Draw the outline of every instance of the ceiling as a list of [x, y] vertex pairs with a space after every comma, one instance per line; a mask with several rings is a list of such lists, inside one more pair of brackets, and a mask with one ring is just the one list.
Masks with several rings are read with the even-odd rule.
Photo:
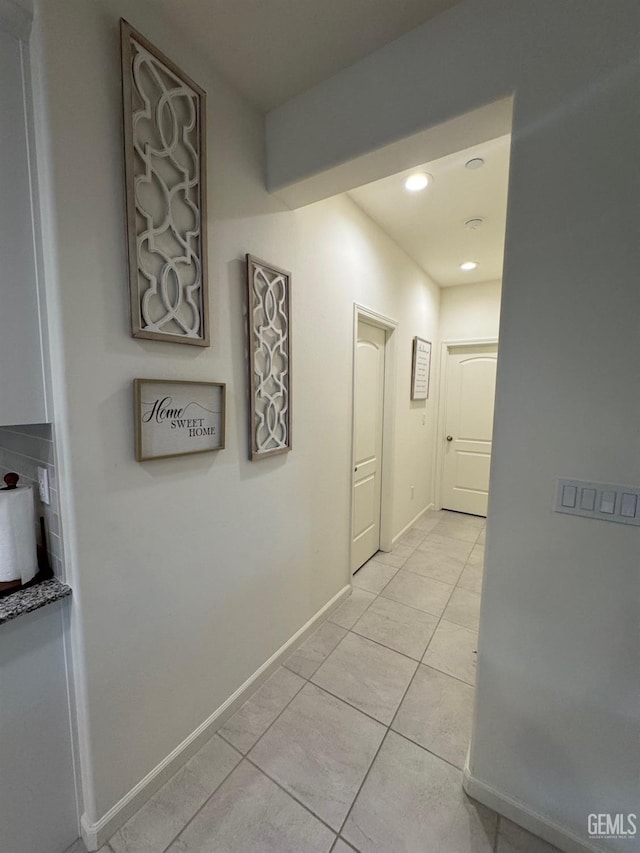
[[[456, 0], [151, 0], [180, 31], [206, 54], [237, 91], [266, 113], [460, 2]], [[411, 170], [429, 172], [435, 179], [425, 191], [411, 194], [403, 186], [407, 172], [379, 180], [350, 192], [351, 198], [399, 244], [440, 286], [501, 279], [506, 212], [510, 136], [505, 136], [450, 155]], [[482, 156], [486, 164], [475, 172], [465, 168], [464, 163], [473, 157]], [[470, 230], [463, 224], [471, 217], [482, 217], [485, 223], [477, 230]], [[466, 260], [478, 261], [478, 268], [470, 272], [460, 271], [459, 264]]]
[[260, 109], [266, 112], [280, 105], [456, 4], [461, 0], [179, 0], [152, 0], [181, 31], [210, 56], [213, 62], [235, 88]]
[[[475, 283], [502, 278], [502, 268], [506, 217], [510, 143], [510, 134], [452, 154], [402, 173], [387, 177], [349, 192], [348, 196], [413, 258], [436, 283], [443, 287], [467, 283]], [[424, 190], [412, 194], [404, 188], [404, 179], [415, 172], [426, 172], [433, 176], [433, 182]], [[480, 169], [471, 170], [464, 166], [468, 160], [480, 157], [486, 161]], [[483, 224], [474, 230], [464, 226], [467, 219], [483, 218]], [[466, 261], [475, 261], [479, 264], [474, 271], [461, 271], [460, 264]]]

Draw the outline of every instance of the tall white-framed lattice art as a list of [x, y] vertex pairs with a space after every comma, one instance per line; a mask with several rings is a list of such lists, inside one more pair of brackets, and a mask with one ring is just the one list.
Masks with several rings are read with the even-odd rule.
[[256, 460], [291, 450], [291, 365], [290, 336], [291, 274], [247, 254], [250, 399], [250, 424], [251, 458]]
[[205, 92], [125, 21], [121, 19], [121, 41], [128, 253], [132, 336], [209, 347], [206, 233], [206, 177]]

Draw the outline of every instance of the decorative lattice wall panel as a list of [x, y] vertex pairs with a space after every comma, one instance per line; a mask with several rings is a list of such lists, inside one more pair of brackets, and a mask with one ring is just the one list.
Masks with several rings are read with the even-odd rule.
[[127, 224], [132, 336], [209, 346], [206, 264], [206, 188], [205, 93], [176, 66], [125, 21], [121, 21], [121, 30]]
[[251, 458], [255, 460], [291, 450], [291, 365], [290, 342], [290, 299], [291, 277], [289, 273], [247, 254], [250, 400]]

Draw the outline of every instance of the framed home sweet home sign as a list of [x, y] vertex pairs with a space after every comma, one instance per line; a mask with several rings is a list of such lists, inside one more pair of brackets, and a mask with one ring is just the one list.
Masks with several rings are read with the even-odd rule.
[[134, 379], [135, 418], [135, 446], [136, 460], [140, 462], [155, 459], [209, 452], [222, 449], [225, 445], [225, 408], [226, 388], [225, 383], [166, 380]]

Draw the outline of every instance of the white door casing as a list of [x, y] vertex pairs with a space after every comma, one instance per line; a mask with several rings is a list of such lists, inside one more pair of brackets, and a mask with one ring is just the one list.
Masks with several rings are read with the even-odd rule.
[[354, 407], [354, 469], [352, 477], [352, 489], [353, 493], [351, 567], [352, 572], [365, 563], [380, 548], [380, 532], [384, 401], [386, 331], [359, 318], [357, 328], [357, 336], [355, 360]]
[[445, 385], [443, 390], [444, 408], [443, 457], [440, 502], [443, 508], [486, 517], [487, 511], [494, 408], [497, 355], [497, 343], [446, 346]]

